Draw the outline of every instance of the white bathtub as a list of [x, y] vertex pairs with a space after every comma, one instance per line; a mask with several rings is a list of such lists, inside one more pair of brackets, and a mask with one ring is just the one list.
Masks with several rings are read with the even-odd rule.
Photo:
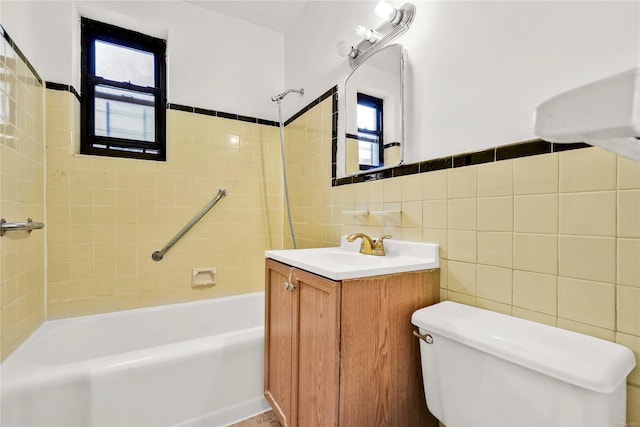
[[1, 423], [3, 427], [20, 426], [222, 426], [267, 410], [269, 406], [263, 396], [264, 292], [245, 295], [51, 321], [47, 321], [1, 365]]

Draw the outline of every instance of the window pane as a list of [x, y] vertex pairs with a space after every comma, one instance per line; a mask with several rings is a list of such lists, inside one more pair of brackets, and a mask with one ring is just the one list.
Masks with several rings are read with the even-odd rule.
[[377, 137], [372, 137], [371, 135], [367, 135], [359, 134], [359, 164], [362, 165], [374, 167], [380, 166], [379, 151], [379, 147]]
[[374, 131], [378, 131], [377, 122], [377, 110], [375, 107], [359, 104], [357, 106], [357, 125], [359, 129], [369, 130]]
[[121, 82], [128, 82], [139, 86], [148, 87], [155, 87], [154, 58], [153, 53], [147, 52], [110, 43], [99, 40], [95, 40], [95, 75], [111, 80]]
[[155, 142], [155, 120], [154, 95], [99, 85], [95, 90], [95, 135], [151, 142]]

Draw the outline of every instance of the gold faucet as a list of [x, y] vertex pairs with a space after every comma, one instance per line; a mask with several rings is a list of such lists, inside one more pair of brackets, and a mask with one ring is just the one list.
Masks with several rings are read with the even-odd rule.
[[391, 238], [393, 236], [388, 235], [384, 235], [374, 242], [374, 248], [373, 255], [385, 256], [385, 250], [383, 242], [383, 240], [387, 238]]
[[348, 236], [347, 239], [348, 242], [354, 242], [357, 238], [361, 238], [361, 244], [359, 252], [363, 254], [373, 255], [378, 256], [385, 256], [385, 251], [383, 241], [386, 238], [392, 238], [388, 235], [383, 236], [377, 240], [373, 240], [365, 234], [361, 233], [355, 233]]

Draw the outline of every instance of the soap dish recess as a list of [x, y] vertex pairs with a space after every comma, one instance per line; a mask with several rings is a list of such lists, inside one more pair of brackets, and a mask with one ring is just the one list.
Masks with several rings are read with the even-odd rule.
[[215, 266], [210, 268], [200, 268], [192, 270], [192, 287], [207, 287], [215, 285], [216, 275], [216, 270]]

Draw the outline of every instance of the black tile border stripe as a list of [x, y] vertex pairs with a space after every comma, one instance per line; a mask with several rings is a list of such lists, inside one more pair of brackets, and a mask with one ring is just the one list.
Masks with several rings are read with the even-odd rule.
[[33, 74], [41, 85], [43, 84], [43, 81], [31, 63], [26, 57], [23, 53], [18, 46], [9, 35], [0, 23], [0, 32], [2, 36], [7, 42], [15, 52], [22, 61], [26, 64], [29, 69]]
[[337, 164], [337, 151], [338, 129], [338, 103], [338, 87], [334, 86], [328, 91], [323, 94], [323, 96], [330, 92], [332, 97], [332, 138], [331, 136], [332, 144], [332, 161], [331, 165], [332, 173], [332, 186], [336, 186]]
[[435, 171], [445, 169], [453, 168], [453, 157], [447, 157], [443, 158], [440, 158], [426, 161], [419, 163], [420, 171], [421, 173]]
[[[280, 122], [231, 113], [172, 103], [167, 103], [167, 109], [224, 118], [269, 126], [279, 127]], [[334, 86], [323, 94], [311, 102], [285, 122], [285, 127], [330, 96], [334, 97], [333, 102], [332, 139], [337, 139], [337, 86]], [[46, 88], [54, 90], [68, 91], [74, 94], [80, 102], [81, 98], [73, 86], [52, 82], [46, 82]], [[335, 145], [338, 141], [333, 141]]]
[[173, 110], [188, 112], [197, 114], [201, 114], [209, 116], [241, 121], [245, 122], [278, 127], [279, 123], [275, 121], [258, 118], [231, 113], [195, 107], [172, 103], [168, 103], [166, 108]]
[[540, 139], [535, 139], [521, 143], [496, 147], [496, 161], [530, 156], [535, 155], [551, 153], [554, 144]]
[[[231, 113], [188, 106], [173, 103], [169, 103], [166, 108], [170, 109], [218, 117], [270, 126], [279, 127], [279, 122], [275, 121], [258, 118]], [[334, 86], [308, 104], [296, 113], [290, 118], [283, 123], [285, 127], [319, 104], [330, 96], [334, 96], [333, 105], [333, 111], [332, 138], [337, 137], [337, 86]]]
[[454, 168], [473, 165], [485, 163], [494, 162], [496, 157], [494, 149], [496, 148], [492, 149], [475, 152], [459, 154], [453, 156], [453, 166]]
[[[192, 113], [224, 118], [229, 119], [236, 120], [263, 125], [279, 127], [279, 122], [268, 120], [246, 116], [225, 112], [206, 109], [178, 104], [172, 103], [167, 103], [167, 109], [168, 109]], [[46, 88], [48, 89], [71, 92], [76, 97], [78, 101], [81, 101], [81, 97], [74, 87], [69, 85], [46, 81]]]
[[552, 144], [552, 152], [559, 152], [577, 149], [590, 147], [590, 145], [585, 143], [572, 143], [560, 144], [554, 143], [556, 144]]
[[[337, 86], [334, 86], [321, 95], [319, 97], [312, 101], [286, 121], [284, 122], [285, 127], [307, 112], [311, 109], [316, 106], [329, 97], [337, 94]], [[337, 112], [337, 97], [334, 97], [332, 110], [334, 114]]]
[[[216, 116], [216, 111], [214, 110], [205, 109], [196, 107], [188, 107], [186, 108], [191, 108], [190, 112], [205, 115], [212, 116]], [[169, 104], [168, 107], [169, 109], [172, 104]], [[184, 106], [179, 106], [182, 107], [178, 109], [180, 109]]]
[[52, 82], [47, 81], [45, 84], [46, 89], [50, 89], [54, 90], [71, 92], [76, 98], [80, 103], [81, 99], [80, 95], [73, 86]]
[[68, 85], [57, 83], [47, 81], [45, 85], [46, 88], [49, 89], [61, 91], [70, 91], [70, 86]]
[[374, 180], [420, 173], [425, 173], [439, 170], [457, 168], [531, 156], [535, 155], [546, 154], [591, 147], [591, 145], [584, 143], [573, 143], [569, 144], [548, 142], [541, 139], [534, 139], [526, 141], [495, 147], [490, 149], [466, 153], [429, 160], [418, 163], [406, 164], [380, 172], [336, 179], [334, 166], [333, 171], [332, 187]]
[[[177, 104], [168, 103], [167, 107], [168, 109], [172, 109], [174, 110], [187, 112], [191, 113], [195, 113], [195, 109], [194, 107]], [[203, 114], [215, 116], [215, 111], [205, 110], [201, 110], [200, 114]]]
[[[338, 95], [336, 86], [323, 95], [325, 97], [332, 93], [334, 98], [333, 109], [332, 148], [332, 186], [338, 186], [394, 177], [423, 173], [446, 169], [456, 168], [536, 155], [590, 147], [587, 143], [561, 144], [548, 142], [541, 139], [534, 139], [495, 147], [474, 152], [463, 153], [450, 156], [423, 161], [418, 163], [402, 164], [396, 167], [381, 171], [340, 178], [336, 178], [337, 170], [337, 135]], [[302, 113], [297, 113], [296, 118], [320, 102], [311, 102]]]
[[[402, 164], [396, 167], [376, 172], [340, 178], [336, 178], [337, 170], [338, 96], [338, 89], [335, 85], [296, 113], [284, 123], [285, 127], [294, 121], [329, 97], [333, 97], [332, 108], [332, 186], [338, 186], [389, 178], [429, 172], [446, 169], [457, 168], [531, 156], [591, 147], [591, 145], [584, 143], [561, 144], [548, 142], [541, 139], [534, 139], [495, 147], [474, 152], [463, 153], [416, 163]], [[212, 110], [172, 103], [168, 103], [166, 108], [174, 110], [206, 115], [270, 126], [279, 127], [279, 122], [225, 112]], [[46, 89], [70, 91], [80, 100], [80, 96], [72, 86], [50, 82], [46, 82]], [[0, 31], [3, 30], [0, 24]]]

